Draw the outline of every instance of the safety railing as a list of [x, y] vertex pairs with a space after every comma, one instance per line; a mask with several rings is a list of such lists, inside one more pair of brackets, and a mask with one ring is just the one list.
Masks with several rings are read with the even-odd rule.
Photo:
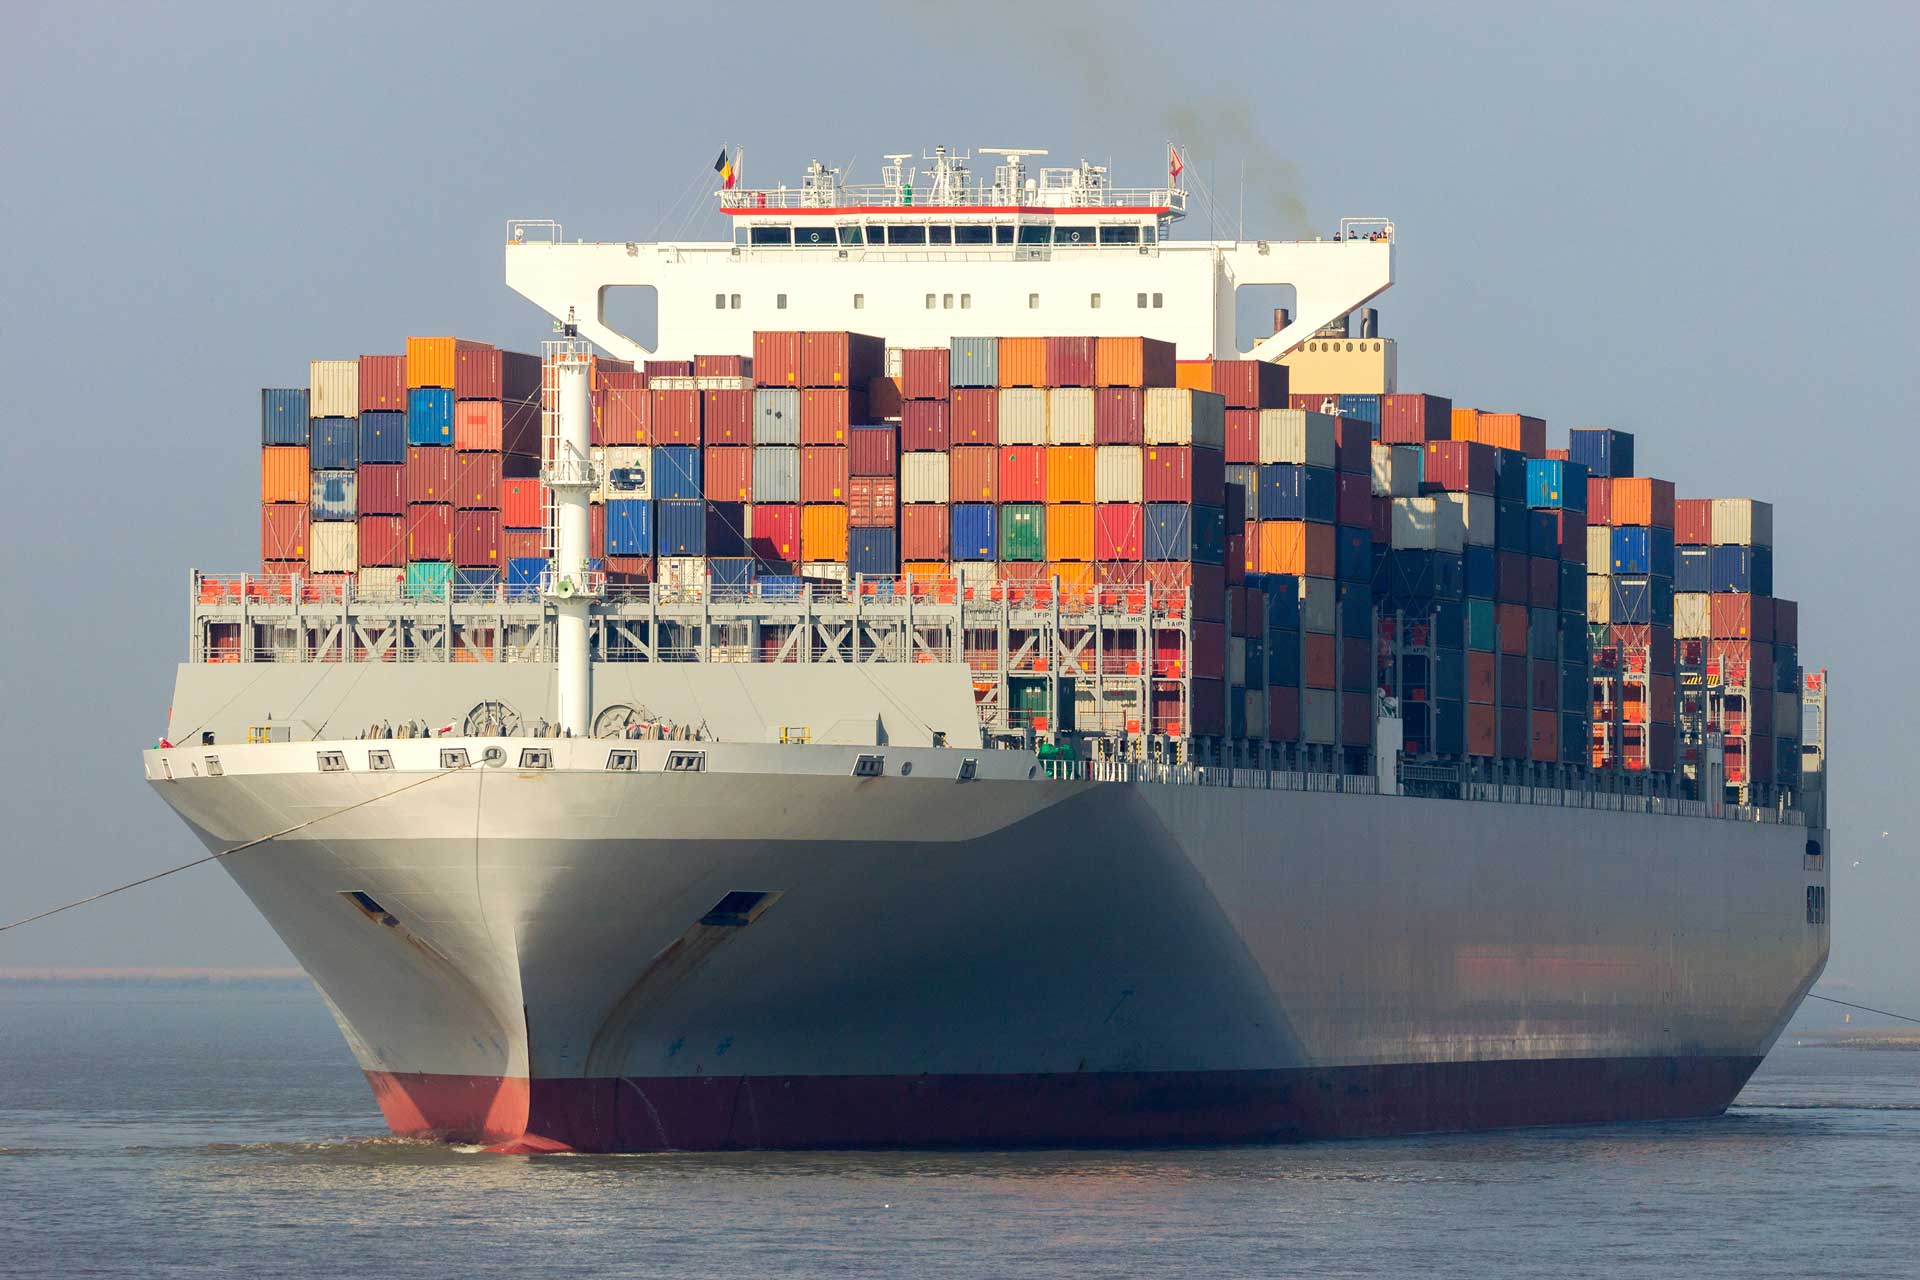
[[855, 213], [871, 210], [901, 210], [936, 214], [958, 208], [1014, 211], [1023, 208], [1139, 208], [1175, 211], [1185, 210], [1187, 193], [1180, 188], [1152, 187], [1148, 188], [1041, 186], [1028, 190], [1008, 191], [985, 183], [950, 189], [937, 204], [930, 202], [928, 191], [884, 184], [859, 184], [837, 187], [828, 201], [823, 201], [821, 190], [801, 187], [743, 188], [719, 192], [720, 209], [746, 211], [804, 209]]

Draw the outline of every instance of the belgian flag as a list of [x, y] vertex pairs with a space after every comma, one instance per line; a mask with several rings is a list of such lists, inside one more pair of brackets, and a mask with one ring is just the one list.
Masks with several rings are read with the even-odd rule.
[[734, 187], [737, 175], [733, 164], [724, 146], [713, 168], [721, 177], [724, 189], [730, 190]]

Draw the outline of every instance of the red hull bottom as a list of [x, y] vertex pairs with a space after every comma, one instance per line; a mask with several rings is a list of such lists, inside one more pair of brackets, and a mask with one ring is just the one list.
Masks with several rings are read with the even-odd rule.
[[500, 1150], [618, 1152], [771, 1148], [1093, 1146], [1291, 1141], [1541, 1125], [1700, 1117], [1723, 1112], [1759, 1063], [1756, 1057], [1718, 1057], [1532, 1060], [1260, 1071], [1079, 1074], [537, 1079], [369, 1072], [370, 1083], [391, 1129], [398, 1135], [495, 1144]]

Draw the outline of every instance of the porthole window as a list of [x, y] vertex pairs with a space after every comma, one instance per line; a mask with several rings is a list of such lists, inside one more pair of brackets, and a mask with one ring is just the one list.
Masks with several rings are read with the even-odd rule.
[[1350, 342], [1346, 344], [1346, 351], [1349, 353], [1353, 352], [1354, 348], [1353, 344]]
[[913, 764], [909, 761], [903, 761], [900, 770], [901, 777], [910, 776], [913, 770]]

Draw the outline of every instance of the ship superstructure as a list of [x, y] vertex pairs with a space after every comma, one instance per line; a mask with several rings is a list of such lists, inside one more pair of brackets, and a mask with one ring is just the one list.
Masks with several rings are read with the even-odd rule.
[[[1261, 1140], [1718, 1113], [1738, 1091], [1822, 970], [1828, 949], [1824, 672], [1804, 772], [1752, 774], [1756, 684], [1757, 640], [1700, 639], [1696, 755], [1686, 767], [1633, 765], [1622, 743], [1651, 741], [1665, 688], [1636, 561], [1607, 575], [1620, 617], [1591, 633], [1586, 613], [1486, 596], [1496, 640], [1470, 634], [1472, 586], [1444, 580], [1479, 496], [1397, 495], [1394, 458], [1369, 492], [1421, 527], [1386, 547], [1376, 581], [1228, 568], [1200, 530], [1225, 483], [1206, 469], [1208, 396], [1151, 371], [1153, 333], [1190, 360], [1231, 355], [1236, 288], [1288, 283], [1298, 307], [1250, 357], [1366, 359], [1392, 393], [1390, 353], [1354, 351], [1345, 318], [1393, 282], [1392, 223], [1352, 220], [1326, 242], [1173, 240], [1186, 192], [1113, 188], [1099, 166], [1029, 171], [1030, 152], [1000, 151], [992, 183], [975, 183], [963, 155], [939, 150], [863, 189], [816, 164], [798, 187], [722, 191], [736, 238], [725, 244], [566, 243], [552, 224], [512, 224], [507, 279], [562, 326], [538, 364], [537, 548], [523, 572], [197, 574], [166, 744], [145, 756], [149, 781], [222, 862], [317, 981], [396, 1132], [541, 1150]], [[659, 497], [663, 471], [686, 465], [666, 412], [709, 395], [754, 397], [748, 443], [706, 438], [706, 449], [872, 449], [786, 439], [785, 399], [857, 379], [860, 331], [942, 369], [956, 393], [980, 343], [1079, 334], [1060, 362], [1123, 339], [1134, 373], [1037, 379], [1005, 403], [1045, 405], [1042, 442], [999, 449], [1118, 449], [1087, 498], [995, 506], [1000, 560], [952, 548], [947, 572], [870, 573], [812, 556], [773, 572], [786, 511], [847, 501]], [[1161, 546], [1094, 563], [1014, 549], [1028, 515], [1078, 506], [1138, 509]], [[653, 448], [608, 444], [607, 359], [660, 360], [725, 352], [736, 373], [654, 372]], [[511, 365], [449, 343], [439, 398], [512, 438]], [[1137, 443], [1055, 443], [1084, 391], [1159, 406]], [[1307, 409], [1263, 424], [1303, 472], [1369, 441]], [[1487, 743], [1445, 726], [1448, 662], [1488, 674]], [[657, 289], [660, 338], [645, 348], [606, 323], [607, 289]], [[1184, 505], [1131, 472], [1131, 501], [1094, 488], [1155, 451], [1178, 457]], [[963, 465], [908, 440], [904, 414], [890, 426], [898, 535], [911, 470]], [[698, 556], [655, 549], [644, 576], [614, 546], [644, 514], [652, 537], [714, 539]], [[818, 329], [826, 372], [809, 381], [783, 352]], [[1758, 540], [1752, 507], [1727, 543], [1750, 576]], [[1620, 718], [1590, 739], [1589, 683]]]

